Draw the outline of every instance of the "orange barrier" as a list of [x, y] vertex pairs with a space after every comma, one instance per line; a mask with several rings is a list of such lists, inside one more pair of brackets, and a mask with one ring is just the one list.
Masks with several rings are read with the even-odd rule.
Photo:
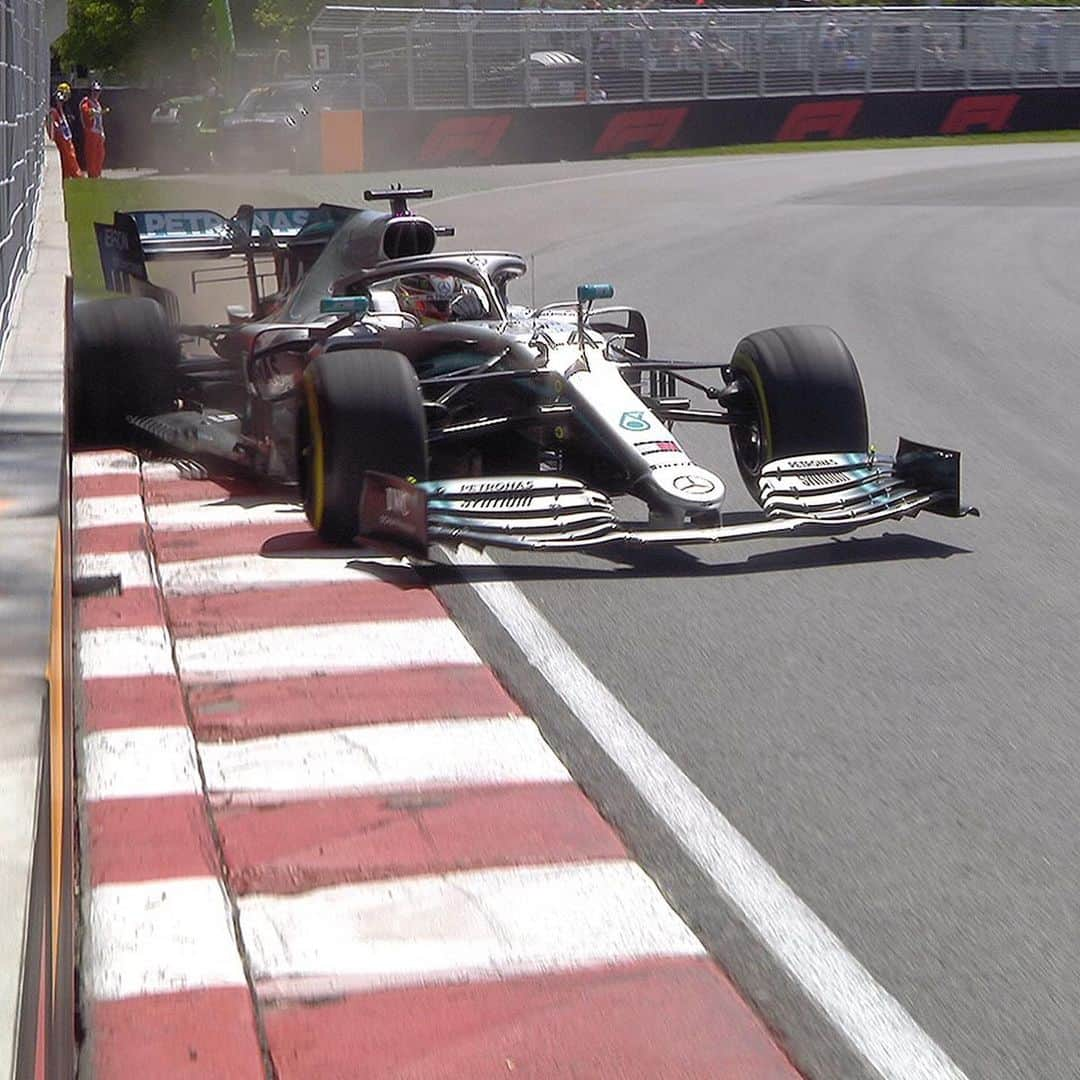
[[322, 172], [326, 174], [337, 174], [362, 171], [364, 167], [364, 114], [361, 110], [337, 111], [328, 110], [321, 112], [321, 152]]

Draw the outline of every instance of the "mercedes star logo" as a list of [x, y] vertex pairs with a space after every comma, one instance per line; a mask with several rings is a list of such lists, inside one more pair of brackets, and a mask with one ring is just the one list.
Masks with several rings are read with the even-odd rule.
[[715, 490], [715, 483], [704, 476], [684, 474], [674, 478], [672, 485], [677, 492], [688, 494], [708, 494]]

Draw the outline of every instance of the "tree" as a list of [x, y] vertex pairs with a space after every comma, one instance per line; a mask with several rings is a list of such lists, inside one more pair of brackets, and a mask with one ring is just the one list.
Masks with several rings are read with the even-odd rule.
[[67, 32], [56, 42], [55, 49], [63, 67], [81, 66], [103, 74], [161, 78], [169, 74], [190, 72], [194, 51], [207, 48], [210, 27], [206, 0], [69, 0]]
[[254, 24], [269, 36], [294, 50], [299, 49], [299, 55], [306, 55], [306, 34], [307, 28], [324, 5], [325, 0], [257, 0], [252, 15]]

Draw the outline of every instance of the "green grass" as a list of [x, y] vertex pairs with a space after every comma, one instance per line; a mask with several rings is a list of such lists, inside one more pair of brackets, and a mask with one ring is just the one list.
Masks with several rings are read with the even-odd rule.
[[967, 134], [947, 136], [924, 136], [897, 138], [872, 138], [837, 140], [817, 140], [729, 145], [699, 148], [641, 152], [629, 156], [638, 158], [715, 156], [753, 154], [802, 153], [812, 151], [836, 151], [878, 149], [892, 149], [970, 145], [1024, 143], [1051, 143], [1080, 141], [1080, 130]]
[[[169, 177], [164, 179], [145, 178], [129, 179], [65, 180], [65, 202], [72, 275], [76, 290], [86, 296], [105, 292], [93, 226], [94, 222], [111, 223], [115, 210], [166, 209], [208, 209], [231, 215], [250, 195], [251, 182], [243, 177], [214, 179]], [[260, 200], [271, 199], [273, 205], [278, 200], [269, 192], [260, 192]]]

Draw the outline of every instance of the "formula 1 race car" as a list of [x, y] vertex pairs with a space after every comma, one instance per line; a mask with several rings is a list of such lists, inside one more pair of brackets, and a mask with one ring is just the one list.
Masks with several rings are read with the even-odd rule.
[[[580, 285], [575, 300], [532, 309], [511, 305], [507, 287], [527, 270], [522, 256], [504, 252], [433, 253], [441, 230], [409, 207], [430, 190], [364, 192], [366, 200], [390, 201], [389, 211], [333, 206], [258, 210], [245, 205], [230, 220], [206, 210], [117, 214], [113, 224], [96, 226], [106, 284], [128, 296], [77, 303], [72, 316], [74, 436], [83, 443], [129, 442], [136, 431], [187, 456], [214, 456], [269, 479], [297, 482], [310, 524], [329, 543], [379, 540], [423, 556], [432, 541], [540, 549], [581, 548], [607, 544], [687, 544], [772, 536], [836, 534], [925, 510], [953, 517], [975, 512], [960, 502], [959, 453], [901, 439], [895, 456], [881, 456], [870, 446], [863, 389], [854, 361], [839, 335], [825, 326], [787, 326], [749, 334], [726, 364], [651, 358], [645, 317], [633, 308], [597, 305], [613, 295], [610, 285]], [[176, 294], [148, 282], [148, 260], [225, 260], [192, 272], [193, 288], [240, 277], [249, 286], [250, 306], [229, 308], [221, 325], [183, 325]], [[728, 426], [738, 474], [764, 512], [759, 522], [724, 524], [724, 481], [689, 457], [672, 431], [677, 422]], [[634, 525], [618, 519], [612, 499], [634, 495], [648, 507], [648, 520]], [[710, 404], [701, 408], [682, 386]]]

